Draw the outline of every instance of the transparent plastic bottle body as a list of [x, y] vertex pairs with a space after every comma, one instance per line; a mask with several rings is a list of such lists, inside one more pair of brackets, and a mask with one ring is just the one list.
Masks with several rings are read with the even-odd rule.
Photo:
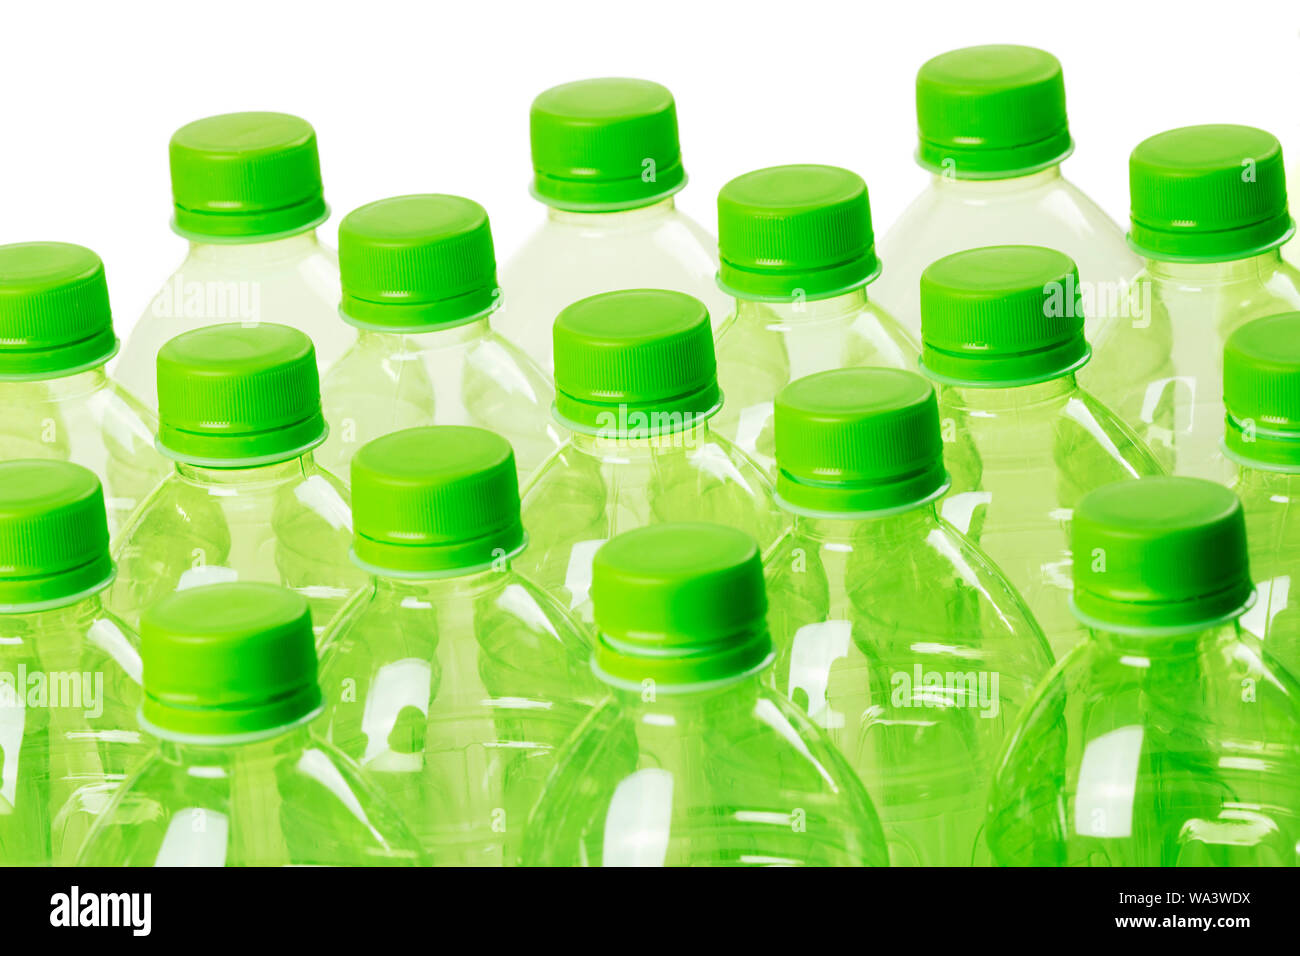
[[553, 374], [552, 327], [559, 312], [571, 303], [598, 293], [627, 289], [660, 288], [688, 293], [706, 304], [715, 331], [731, 310], [731, 301], [717, 287], [715, 278], [718, 267], [716, 240], [691, 219], [677, 210], [671, 197], [647, 206], [619, 212], [583, 213], [547, 208], [547, 219], [506, 264], [503, 270], [503, 307], [492, 317], [493, 328], [519, 347], [549, 375]]
[[1242, 502], [1246, 520], [1251, 574], [1257, 586], [1258, 602], [1241, 617], [1241, 628], [1264, 642], [1265, 650], [1300, 682], [1300, 474], [1269, 471], [1240, 465], [1231, 486]]
[[764, 550], [774, 542], [788, 522], [773, 502], [770, 485], [759, 468], [706, 424], [650, 439], [632, 440], [576, 434], [538, 472], [522, 497], [523, 519], [530, 536], [529, 546], [516, 563], [522, 574], [536, 582], [587, 625], [593, 623], [589, 593], [592, 559], [599, 546], [618, 533], [651, 524], [700, 520], [733, 526], [750, 533]]
[[866, 787], [883, 826], [892, 865], [952, 866], [987, 865], [988, 856], [982, 833], [988, 784], [1003, 742], [1037, 682], [1051, 666], [1051, 652], [1022, 600], [980, 551], [937, 516], [933, 505], [922, 505], [906, 512], [862, 520], [798, 517], [767, 560], [769, 619], [778, 655], [774, 673], [777, 688], [829, 735]]
[[379, 578], [351, 602], [325, 638], [321, 682], [326, 701], [331, 740], [358, 763], [408, 821], [434, 865], [515, 865], [525, 822], [561, 745], [601, 696], [589, 666], [590, 649], [585, 637], [555, 601], [507, 567], [430, 581]]
[[[906, 209], [879, 244], [884, 271], [871, 287], [873, 297], [917, 338], [920, 334], [919, 279], [926, 266], [944, 256], [970, 248], [1010, 244], [1040, 245], [1068, 254], [1077, 264], [1082, 283], [1100, 290], [1125, 287], [1139, 271], [1141, 261], [1128, 249], [1122, 229], [1090, 199], [1061, 175], [1059, 165], [1027, 175], [998, 180], [970, 180], [941, 175], [932, 176], [929, 186]], [[1089, 310], [1086, 337], [1095, 345], [1105, 341], [1109, 323], [1103, 310]]]
[[71, 865], [95, 818], [104, 811], [117, 787], [148, 752], [137, 730], [141, 667], [135, 636], [106, 611], [98, 594], [61, 607], [0, 615], [0, 866]]
[[524, 865], [561, 866], [883, 866], [889, 860], [877, 816], [863, 787], [833, 745], [797, 708], [766, 686], [756, 674], [714, 689], [678, 693], [617, 691], [590, 716], [566, 746], [524, 833]]
[[355, 764], [303, 724], [266, 739], [220, 744], [180, 743], [166, 740], [123, 787], [89, 837], [77, 863], [89, 866], [378, 866], [417, 865], [423, 861], [414, 837], [391, 804], [367, 782]]
[[844, 367], [875, 366], [916, 370], [917, 346], [896, 321], [869, 301], [865, 289], [840, 296], [800, 303], [738, 301], [733, 313], [717, 334], [718, 376], [726, 403], [713, 421], [714, 430], [731, 440], [770, 474], [774, 471], [773, 404], [775, 396], [787, 383], [810, 374]]
[[115, 368], [116, 378], [151, 409], [157, 409], [156, 357], [163, 344], [183, 332], [224, 323], [274, 322], [291, 326], [309, 334], [315, 346], [318, 366], [323, 373], [341, 356], [355, 338], [355, 330], [339, 319], [340, 282], [336, 253], [319, 242], [314, 231], [268, 242], [219, 244], [192, 242], [186, 259], [155, 296], [133, 328]]
[[1127, 426], [1078, 385], [1072, 373], [1044, 383], [997, 388], [939, 387], [939, 408], [952, 487], [941, 503], [941, 516], [976, 543], [1012, 583], [1028, 605], [1058, 659], [1086, 634], [1069, 608], [1072, 584], [1069, 532], [1073, 508], [1087, 491], [1114, 481], [1163, 473], [1157, 461]]
[[317, 636], [354, 593], [366, 584], [367, 576], [348, 559], [352, 536], [348, 491], [342, 483], [315, 463], [310, 453], [288, 461], [252, 467], [215, 469], [177, 463], [174, 472], [148, 497], [114, 545], [119, 575], [109, 591], [108, 606], [135, 628], [144, 609], [168, 593], [205, 584], [238, 580], [277, 583], [301, 593], [310, 606]]
[[1227, 483], [1233, 470], [1220, 451], [1224, 420], [1222, 356], [1228, 334], [1251, 319], [1300, 309], [1300, 272], [1283, 263], [1276, 250], [1246, 259], [1219, 263], [1178, 263], [1149, 261], [1135, 283], [1126, 310], [1112, 325], [1110, 338], [1079, 376], [1086, 387], [1137, 431], [1168, 472]]
[[1231, 623], [1192, 634], [1134, 636], [1095, 632], [1056, 666], [1024, 713], [998, 769], [991, 796], [988, 834], [995, 862], [1005, 865], [1074, 866], [1295, 866], [1300, 835], [1300, 689], [1283, 671], [1274, 671], [1256, 642]]
[[103, 481], [110, 534], [118, 533], [138, 505], [171, 471], [171, 464], [155, 450], [156, 417], [114, 381], [100, 367], [61, 377], [27, 381], [0, 381], [0, 460], [29, 458], [67, 460], [92, 470]]
[[419, 334], [396, 334], [364, 330], [322, 382], [323, 409], [332, 431], [318, 454], [322, 464], [336, 475], [347, 475], [350, 458], [364, 443], [399, 429], [428, 425], [466, 425], [487, 428], [505, 437], [513, 447], [522, 483], [563, 440], [552, 418], [553, 386], [537, 366], [511, 344], [490, 330], [486, 318], [453, 328]]

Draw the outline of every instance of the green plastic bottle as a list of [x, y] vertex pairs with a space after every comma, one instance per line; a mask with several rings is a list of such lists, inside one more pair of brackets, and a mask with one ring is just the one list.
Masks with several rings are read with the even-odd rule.
[[560, 746], [599, 698], [589, 667], [590, 645], [586, 636], [555, 601], [511, 567], [526, 546], [511, 445], [492, 432], [470, 427], [434, 426], [397, 432], [367, 443], [353, 459], [354, 561], [373, 575], [370, 585], [347, 606], [323, 639], [321, 678], [332, 741], [357, 761], [409, 821], [430, 860], [437, 865], [497, 865], [517, 863], [525, 822]]
[[113, 576], [103, 495], [99, 481], [88, 469], [70, 463], [39, 460], [0, 461], [0, 866], [70, 865], [95, 816], [102, 811], [130, 768], [145, 755], [134, 720], [140, 699], [140, 663], [136, 635], [103, 607], [102, 596]]
[[1240, 618], [1242, 627], [1265, 643], [1265, 649], [1300, 681], [1300, 530], [1300, 394], [1300, 311], [1252, 320], [1229, 336], [1224, 355], [1225, 453], [1236, 467], [1231, 486], [1243, 503], [1248, 533], [1251, 569], [1260, 600]]
[[1242, 507], [1230, 489], [1198, 478], [1162, 477], [1107, 485], [1080, 501], [1073, 520], [1075, 611], [1089, 630], [1089, 638], [1058, 663], [1026, 709], [999, 764], [990, 798], [988, 841], [997, 864], [1059, 866], [1296, 866], [1300, 861], [1300, 687], [1271, 662], [1256, 640], [1241, 630], [1239, 617], [1253, 601]]
[[773, 501], [771, 486], [761, 469], [731, 443], [713, 431], [709, 422], [722, 405], [707, 311], [700, 301], [681, 293], [663, 290], [630, 290], [593, 296], [567, 307], [555, 321], [556, 419], [572, 436], [535, 476], [523, 495], [524, 522], [532, 542], [518, 566], [588, 624], [592, 620], [589, 599], [592, 557], [604, 541], [625, 531], [652, 523], [709, 519], [748, 531], [766, 549], [777, 539], [786, 522]]
[[879, 276], [866, 183], [856, 174], [833, 166], [797, 165], [760, 169], [726, 183], [718, 197], [720, 267], [718, 284], [736, 299], [734, 312], [717, 334], [718, 379], [727, 400], [714, 426], [772, 474], [774, 470], [772, 425], [774, 397], [783, 386], [803, 376], [836, 368], [860, 366], [915, 368], [918, 348], [896, 321], [868, 298], [868, 286]]
[[343, 476], [353, 455], [365, 443], [395, 430], [428, 424], [480, 426], [499, 432], [513, 446], [522, 481], [562, 442], [549, 413], [555, 392], [546, 375], [525, 355], [489, 328], [489, 316], [500, 304], [492, 237], [486, 212], [476, 202], [450, 195], [412, 195], [378, 201], [357, 209], [344, 218], [339, 231], [339, 254], [343, 288], [340, 316], [360, 331], [357, 340], [322, 381], [323, 407], [332, 432], [318, 454], [323, 466]]
[[883, 825], [892, 864], [958, 866], [988, 863], [982, 832], [988, 785], [1000, 748], [1022, 706], [1053, 661], [1045, 640], [1019, 595], [983, 553], [936, 514], [935, 502], [948, 486], [934, 389], [915, 373], [885, 369], [847, 369], [814, 374], [784, 387], [776, 401], [777, 500], [793, 517], [793, 526], [766, 560], [770, 626], [777, 651], [775, 685], [828, 734], [868, 789]]
[[306, 597], [321, 630], [367, 578], [348, 558], [352, 534], [348, 494], [343, 483], [315, 463], [312, 452], [326, 438], [313, 345], [303, 332], [270, 323], [247, 328], [232, 324], [199, 329], [174, 338], [158, 353], [160, 424], [157, 445], [174, 463], [173, 471], [145, 501], [114, 544], [119, 575], [109, 594], [109, 606], [136, 628], [145, 609], [172, 591], [234, 580], [280, 583]]
[[493, 326], [550, 374], [554, 367], [551, 328], [559, 312], [574, 301], [603, 292], [632, 288], [666, 288], [690, 294], [705, 302], [716, 328], [727, 315], [728, 302], [714, 282], [718, 266], [715, 239], [674, 205], [676, 196], [688, 183], [679, 142], [676, 103], [670, 91], [656, 82], [616, 77], [574, 81], [547, 89], [532, 102], [529, 120], [533, 171], [532, 196], [546, 207], [546, 220], [506, 263], [503, 271], [504, 307], [492, 316]]
[[316, 132], [304, 119], [283, 113], [245, 112], [206, 117], [183, 126], [171, 137], [169, 153], [173, 206], [172, 230], [190, 243], [187, 257], [154, 297], [131, 331], [116, 370], [122, 382], [143, 401], [156, 408], [156, 356], [165, 342], [187, 331], [219, 324], [273, 322], [292, 325], [312, 337], [322, 372], [341, 356], [356, 335], [351, 327], [338, 321], [339, 275], [336, 253], [319, 242], [315, 231], [329, 216], [322, 189]]
[[1300, 271], [1283, 262], [1279, 248], [1295, 231], [1288, 209], [1281, 146], [1271, 134], [1247, 126], [1192, 126], [1165, 132], [1143, 141], [1132, 153], [1129, 164], [1132, 218], [1129, 242], [1146, 262], [1094, 364], [1082, 374], [1082, 382], [1138, 432], [1169, 472], [1222, 481], [1230, 480], [1231, 466], [1220, 452], [1224, 411], [1222, 400], [1222, 349], [1229, 334], [1250, 319], [1300, 309]]
[[272, 584], [237, 582], [196, 588], [169, 595], [147, 610], [141, 631], [144, 697], [139, 725], [158, 742], [156, 749], [118, 793], [90, 835], [77, 863], [88, 866], [313, 866], [416, 865], [423, 861], [416, 839], [391, 803], [364, 778], [360, 768], [319, 735], [322, 702], [310, 610], [301, 596]]
[[1022, 594], [1058, 658], [1085, 635], [1069, 608], [1071, 588], [1069, 537], [1070, 512], [1086, 492], [1117, 479], [1161, 473], [1153, 455], [1121, 420], [1079, 386], [1074, 375], [1090, 358], [1077, 270], [1065, 254], [1035, 246], [998, 246], [964, 251], [936, 261], [922, 273], [923, 370], [937, 383], [941, 423], [952, 487], [941, 506], [941, 515], [980, 546]]
[[[921, 321], [918, 282], [922, 271], [936, 259], [965, 249], [1004, 244], [1032, 244], [1060, 250], [1076, 260], [1083, 278], [1093, 289], [1127, 289], [1141, 265], [1126, 245], [1122, 229], [1091, 199], [1062, 174], [1062, 165], [1074, 149], [1067, 116], [1065, 81], [1060, 61], [1049, 52], [1028, 46], [996, 44], [949, 50], [923, 63], [916, 76], [917, 164], [929, 173], [929, 183], [893, 224], [879, 245], [886, 269], [872, 290], [875, 298], [913, 334], [920, 333]], [[1093, 309], [1085, 330], [1090, 343], [1101, 344], [1107, 332], [1108, 315]]]
[[767, 674], [773, 659], [759, 550], [751, 537], [733, 528], [699, 523], [658, 525], [627, 532], [603, 546], [595, 559], [593, 589], [598, 636], [592, 667], [611, 692], [566, 745], [527, 826], [523, 856], [524, 864], [550, 866], [887, 866], [888, 853], [871, 799], [837, 749], [805, 714], [770, 687]]
[[35, 242], [0, 246], [0, 423], [0, 460], [35, 458], [73, 461], [95, 472], [104, 484], [110, 534], [115, 534], [138, 504], [170, 470], [167, 463], [153, 448], [154, 416], [106, 373], [106, 366], [117, 350], [103, 263], [92, 250], [66, 243]]

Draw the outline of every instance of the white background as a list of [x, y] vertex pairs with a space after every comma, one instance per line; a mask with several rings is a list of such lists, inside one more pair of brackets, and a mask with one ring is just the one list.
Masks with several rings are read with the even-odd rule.
[[1300, 151], [1300, 5], [1295, 2], [947, 2], [837, 3], [809, 0], [777, 2], [595, 2], [319, 3], [69, 3], [4, 0], [0, 20], [0, 242], [57, 239], [87, 244], [105, 258], [119, 334], [124, 336], [156, 288], [183, 258], [184, 242], [171, 233], [166, 143], [175, 127], [205, 115], [240, 110], [276, 110], [302, 115], [317, 128], [327, 200], [335, 212], [320, 234], [333, 245], [340, 216], [363, 202], [409, 192], [452, 192], [472, 197], [488, 207], [502, 262], [543, 214], [528, 195], [527, 109], [533, 96], [552, 84], [591, 76], [626, 75], [658, 80], [676, 94], [689, 184], [678, 202], [712, 230], [715, 192], [726, 180], [748, 169], [789, 162], [824, 162], [853, 168], [868, 181], [878, 236], [922, 187], [926, 176], [914, 164], [914, 72], [926, 58], [953, 47], [992, 42], [1024, 43], [1049, 49], [1063, 62], [1071, 126], [1078, 147], [1064, 172], [1122, 222], [1127, 209], [1127, 155], [1139, 139], [1165, 128], [1204, 122], [1241, 122], [1270, 129], [1288, 149]]

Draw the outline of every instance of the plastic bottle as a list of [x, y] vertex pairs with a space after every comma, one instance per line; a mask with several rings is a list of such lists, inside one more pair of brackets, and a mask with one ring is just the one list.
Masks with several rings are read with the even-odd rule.
[[321, 630], [367, 578], [348, 558], [352, 533], [347, 491], [343, 483], [315, 463], [312, 452], [326, 437], [313, 347], [306, 335], [289, 327], [267, 323], [250, 328], [227, 324], [188, 332], [165, 344], [158, 357], [160, 411], [159, 450], [174, 460], [174, 470], [145, 501], [114, 544], [119, 575], [109, 595], [109, 606], [136, 627], [144, 610], [170, 592], [212, 583], [249, 580], [283, 584], [306, 597]]
[[[917, 73], [916, 99], [919, 140], [916, 162], [931, 173], [930, 184], [904, 212], [880, 243], [885, 270], [872, 289], [876, 300], [915, 334], [921, 326], [918, 280], [924, 268], [940, 257], [969, 248], [1000, 244], [1034, 244], [1060, 250], [1074, 258], [1088, 287], [1113, 296], [1127, 289], [1141, 264], [1125, 245], [1123, 232], [1111, 218], [1061, 174], [1060, 164], [1074, 151], [1066, 116], [1064, 84], [1060, 62], [1048, 52], [1024, 46], [993, 45], [957, 49], [928, 60]], [[1108, 332], [1108, 310], [1094, 308], [1086, 330], [1090, 342], [1101, 343]]]
[[867, 788], [883, 824], [892, 865], [962, 866], [988, 863], [982, 833], [988, 785], [1004, 739], [1052, 658], [1044, 637], [1018, 594], [983, 553], [936, 514], [935, 502], [948, 486], [934, 389], [915, 373], [886, 369], [847, 369], [814, 374], [784, 387], [776, 401], [777, 501], [793, 518], [793, 526], [766, 560], [770, 626], [777, 651], [775, 685], [829, 735]]
[[70, 865], [92, 822], [131, 767], [145, 755], [134, 721], [139, 699], [140, 663], [135, 635], [103, 608], [102, 595], [114, 575], [101, 485], [89, 470], [64, 461], [17, 460], [0, 462], [0, 866]]
[[139, 725], [158, 742], [155, 751], [116, 796], [92, 832], [77, 862], [89, 866], [193, 866], [414, 865], [423, 862], [416, 840], [393, 806], [365, 780], [359, 768], [318, 734], [322, 706], [310, 612], [302, 596], [271, 584], [240, 582], [203, 587], [169, 595], [147, 611], [141, 632], [144, 694]]
[[714, 426], [771, 473], [774, 469], [772, 428], [773, 400], [780, 389], [794, 379], [830, 369], [866, 365], [914, 369], [918, 348], [896, 321], [868, 299], [868, 286], [879, 274], [866, 185], [857, 174], [833, 166], [799, 165], [763, 169], [734, 178], [719, 192], [720, 285], [736, 299], [734, 311], [717, 335], [719, 382], [727, 400]]
[[586, 624], [592, 621], [588, 596], [593, 554], [608, 538], [650, 523], [709, 519], [748, 531], [766, 548], [778, 537], [786, 522], [773, 502], [771, 487], [760, 468], [709, 426], [722, 403], [707, 312], [701, 302], [685, 294], [664, 290], [630, 290], [593, 296], [567, 307], [555, 322], [556, 420], [573, 434], [537, 474], [523, 495], [523, 514], [532, 542], [517, 564]]
[[400, 431], [367, 443], [352, 460], [356, 562], [373, 575], [370, 585], [348, 605], [323, 639], [321, 684], [327, 700], [331, 740], [360, 764], [409, 821], [429, 859], [437, 865], [515, 865], [526, 818], [554, 761], [554, 752], [586, 715], [599, 694], [588, 665], [590, 647], [587, 637], [556, 602], [512, 568], [512, 561], [526, 546], [512, 451], [502, 437], [473, 427], [437, 426]]
[[1300, 614], [1296, 607], [1300, 592], [1300, 486], [1300, 313], [1294, 312], [1252, 320], [1231, 334], [1224, 352], [1224, 399], [1227, 411], [1223, 451], [1236, 468], [1232, 487], [1244, 505], [1252, 575], [1260, 600], [1240, 618], [1241, 627], [1264, 642], [1265, 649], [1300, 681]]
[[571, 82], [544, 91], [532, 104], [530, 119], [534, 198], [547, 206], [547, 220], [505, 264], [503, 280], [505, 306], [492, 318], [493, 326], [550, 374], [553, 370], [551, 326], [559, 312], [573, 302], [597, 293], [630, 288], [663, 288], [686, 292], [705, 302], [716, 325], [725, 318], [729, 304], [714, 282], [718, 266], [714, 237], [676, 208], [674, 196], [687, 184], [679, 143], [675, 101], [669, 91], [659, 84], [639, 79], [609, 78]]
[[323, 196], [315, 130], [301, 118], [279, 113], [251, 112], [212, 116], [187, 124], [173, 135], [169, 150], [174, 212], [172, 229], [191, 244], [185, 260], [158, 292], [132, 330], [115, 371], [123, 384], [152, 408], [157, 408], [155, 356], [168, 340], [186, 331], [227, 322], [249, 325], [264, 321], [291, 325], [312, 337], [322, 372], [353, 342], [354, 330], [338, 321], [339, 279], [336, 255], [318, 241], [315, 230], [330, 215]]
[[661, 525], [626, 532], [602, 547], [595, 560], [593, 588], [598, 633], [592, 668], [611, 693], [567, 744], [526, 829], [523, 859], [528, 865], [641, 866], [888, 865], [881, 827], [868, 795], [838, 751], [808, 717], [769, 686], [766, 674], [773, 660], [759, 551], [753, 539], [736, 529], [701, 523]]
[[154, 416], [107, 374], [106, 366], [117, 350], [103, 263], [93, 251], [77, 245], [53, 242], [36, 242], [0, 246], [0, 423], [0, 460], [35, 458], [73, 461], [95, 472], [105, 486], [110, 534], [115, 534], [138, 504], [169, 471], [168, 463], [153, 449]]
[[937, 383], [941, 424], [953, 486], [941, 506], [941, 514], [982, 548], [1020, 591], [1058, 658], [1085, 635], [1068, 607], [1071, 592], [1069, 534], [1070, 513], [1085, 492], [1118, 479], [1161, 473], [1157, 461], [1130, 429], [1077, 383], [1075, 374], [1091, 355], [1084, 333], [1084, 313], [1076, 266], [1065, 254], [1031, 245], [975, 249], [945, 257], [927, 268], [921, 279], [924, 372]]
[[323, 406], [332, 430], [319, 455], [324, 467], [344, 476], [352, 456], [365, 443], [397, 429], [429, 424], [482, 426], [504, 435], [514, 448], [521, 479], [528, 477], [562, 440], [549, 412], [555, 395], [550, 381], [533, 362], [489, 328], [489, 316], [499, 302], [492, 237], [486, 212], [473, 201], [449, 195], [414, 195], [382, 200], [359, 208], [343, 219], [339, 232], [343, 295], [339, 311], [344, 320], [359, 329], [358, 339], [322, 381]]
[[1219, 125], [1177, 128], [1144, 140], [1132, 153], [1129, 166], [1132, 213], [1130, 243], [1146, 260], [1127, 305], [1128, 316], [1117, 322], [1093, 369], [1081, 376], [1085, 384], [1134, 428], [1170, 472], [1222, 481], [1230, 479], [1231, 468], [1220, 452], [1224, 411], [1222, 400], [1222, 349], [1228, 335], [1247, 320], [1300, 308], [1300, 272], [1282, 262], [1279, 246], [1295, 231], [1287, 206], [1281, 148], [1274, 136], [1251, 127]]
[[1259, 643], [1241, 631], [1239, 617], [1253, 600], [1242, 508], [1231, 490], [1200, 479], [1173, 477], [1112, 484], [1086, 495], [1075, 511], [1073, 526], [1075, 611], [1090, 630], [1086, 641], [1061, 660], [1025, 710], [999, 766], [991, 793], [988, 836], [995, 862], [1005, 865], [1066, 866], [1296, 866], [1300, 831], [1300, 686], [1263, 656]]

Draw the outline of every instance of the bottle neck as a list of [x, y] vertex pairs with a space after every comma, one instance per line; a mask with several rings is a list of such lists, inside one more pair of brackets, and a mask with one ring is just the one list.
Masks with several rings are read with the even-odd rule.
[[670, 196], [646, 205], [628, 209], [581, 211], [564, 210], [550, 206], [546, 207], [548, 220], [568, 226], [585, 227], [604, 230], [619, 226], [635, 226], [660, 220], [672, 214], [675, 209], [674, 197]]
[[437, 577], [394, 577], [375, 575], [373, 585], [376, 597], [388, 603], [419, 607], [441, 607], [456, 599], [476, 598], [501, 588], [513, 570], [510, 559], [501, 558], [490, 567]]
[[572, 434], [572, 445], [580, 451], [598, 457], [608, 456], [612, 451], [621, 457], [635, 458], [652, 456], [677, 451], [687, 451], [702, 447], [714, 440], [707, 420], [701, 421], [697, 419], [693, 425], [643, 438], [629, 438], [622, 434], [614, 433], [591, 434], [576, 432]]
[[246, 242], [207, 243], [191, 239], [189, 246], [189, 259], [208, 263], [237, 266], [254, 262], [261, 265], [277, 261], [302, 258], [320, 249], [320, 245], [315, 228], [288, 237], [261, 242], [255, 241], [255, 236]]
[[963, 179], [940, 173], [933, 173], [931, 179], [933, 186], [938, 189], [959, 194], [965, 197], [995, 197], [1002, 194], [1021, 192], [1046, 187], [1062, 179], [1059, 165], [1054, 165], [1044, 169], [1021, 175], [1016, 175], [995, 179]]
[[1282, 268], [1281, 249], [1272, 249], [1260, 254], [1240, 259], [1214, 262], [1176, 262], [1148, 259], [1144, 263], [1145, 272], [1155, 281], [1194, 287], [1256, 281]]
[[487, 315], [471, 321], [447, 327], [430, 329], [426, 331], [406, 331], [361, 329], [358, 338], [360, 348], [377, 348], [387, 353], [403, 356], [461, 347], [467, 343], [479, 340], [491, 334]]
[[1241, 634], [1239, 619], [1231, 619], [1185, 630], [1171, 631], [1161, 630], [1148, 633], [1125, 633], [1097, 628], [1090, 628], [1089, 639], [1106, 657], [1134, 667], [1147, 667], [1199, 658], [1216, 652], [1239, 638]]
[[35, 385], [48, 399], [59, 401], [97, 392], [107, 386], [109, 380], [105, 365], [101, 365], [68, 374], [53, 372], [47, 376], [10, 380]]
[[275, 484], [303, 477], [316, 468], [313, 452], [308, 452], [285, 461], [241, 467], [237, 461], [231, 463], [231, 467], [217, 468], [180, 462], [175, 463], [176, 472], [188, 481], [211, 486], [250, 486]]
[[1234, 489], [1240, 497], [1256, 499], [1266, 497], [1281, 503], [1300, 500], [1300, 464], [1290, 471], [1274, 470], [1274, 466], [1263, 463], [1240, 461], [1237, 467], [1237, 476]]
[[891, 510], [876, 516], [860, 513], [840, 518], [827, 515], [794, 515], [792, 523], [793, 533], [797, 536], [828, 545], [860, 546], [871, 543], [885, 545], [926, 536], [937, 526], [939, 521], [934, 501], [927, 501], [903, 510]]
[[771, 331], [782, 331], [784, 327], [834, 321], [862, 312], [868, 306], [867, 288], [863, 287], [844, 294], [823, 299], [780, 302], [736, 299], [736, 313], [740, 321], [759, 321]]
[[1075, 374], [1071, 372], [1050, 380], [1031, 384], [986, 388], [952, 385], [940, 385], [940, 391], [943, 401], [950, 406], [994, 411], [1027, 408], [1034, 406], [1063, 403], [1079, 390]]
[[640, 691], [614, 687], [613, 694], [623, 707], [635, 714], [638, 721], [669, 732], [691, 728], [705, 729], [725, 723], [728, 715], [752, 712], [762, 692], [763, 676], [769, 671], [765, 669], [728, 682], [707, 686], [698, 689], [676, 688], [667, 690], [648, 686]]
[[167, 762], [193, 770], [205, 768], [215, 777], [221, 777], [237, 767], [272, 762], [309, 749], [313, 746], [307, 720], [266, 731], [205, 740], [192, 740], [169, 738], [161, 738], [159, 742], [159, 755]]

